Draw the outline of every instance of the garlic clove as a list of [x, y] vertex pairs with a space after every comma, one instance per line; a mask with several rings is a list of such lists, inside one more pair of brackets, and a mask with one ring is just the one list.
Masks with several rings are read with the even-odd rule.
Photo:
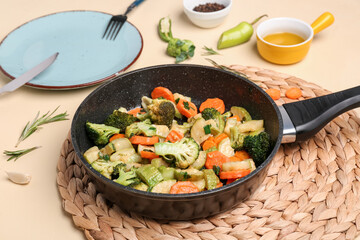
[[21, 184], [24, 185], [29, 183], [31, 179], [31, 176], [29, 174], [16, 172], [6, 172], [8, 176], [9, 180], [17, 184]]

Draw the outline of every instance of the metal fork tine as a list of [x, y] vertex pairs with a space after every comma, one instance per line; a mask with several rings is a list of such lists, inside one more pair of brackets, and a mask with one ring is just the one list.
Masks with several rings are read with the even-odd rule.
[[107, 39], [112, 35], [114, 26], [118, 25], [117, 24], [117, 22], [113, 20], [111, 22], [111, 26], [110, 27], [107, 35], [106, 38]]
[[124, 23], [123, 20], [121, 23], [120, 21], [118, 25], [116, 30], [115, 28], [114, 30], [113, 37], [114, 35], [113, 39], [109, 38], [111, 39], [109, 40], [115, 40]]
[[108, 32], [108, 30], [110, 26], [112, 23], [112, 21], [110, 21], [107, 26], [104, 33], [102, 38], [104, 38]]

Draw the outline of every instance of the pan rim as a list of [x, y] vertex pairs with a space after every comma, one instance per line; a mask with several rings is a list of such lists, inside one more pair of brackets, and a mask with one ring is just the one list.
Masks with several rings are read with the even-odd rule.
[[[112, 186], [130, 194], [135, 197], [140, 196], [143, 198], [156, 199], [168, 201], [173, 201], [190, 200], [210, 197], [220, 192], [224, 192], [229, 191], [254, 177], [271, 162], [280, 147], [283, 134], [283, 122], [281, 114], [275, 101], [260, 87], [249, 79], [228, 71], [210, 66], [194, 64], [162, 64], [160, 65], [155, 65], [133, 70], [123, 74], [101, 85], [91, 92], [79, 105], [74, 115], [71, 126], [71, 138], [75, 153], [79, 158], [84, 166], [90, 170], [93, 175], [100, 178], [107, 183], [112, 185]], [[121, 81], [121, 78], [127, 77], [129, 75], [135, 74], [139, 72], [155, 69], [169, 68], [170, 67], [178, 67], [208, 69], [213, 71], [217, 71], [234, 76], [242, 81], [244, 81], [251, 85], [262, 93], [271, 104], [275, 111], [278, 119], [279, 129], [279, 133], [271, 151], [268, 156], [267, 159], [252, 172], [248, 175], [230, 184], [225, 185], [220, 188], [195, 193], [179, 194], [168, 194], [148, 192], [137, 190], [117, 183], [107, 178], [95, 170], [91, 166], [80, 153], [80, 150], [75, 137], [75, 123], [82, 105], [84, 105], [94, 94], [115, 81]]]

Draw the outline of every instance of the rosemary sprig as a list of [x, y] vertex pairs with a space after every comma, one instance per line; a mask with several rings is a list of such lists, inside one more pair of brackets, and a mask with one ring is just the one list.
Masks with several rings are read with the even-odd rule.
[[239, 75], [248, 79], [248, 76], [247, 75], [243, 73], [232, 69], [223, 65], [220, 65], [211, 59], [207, 58], [204, 58], [207, 60], [214, 65], [214, 66], [219, 68], [233, 73]]
[[40, 112], [38, 112], [36, 116], [31, 123], [29, 122], [27, 123], [22, 132], [15, 146], [16, 147], [18, 146], [21, 141], [23, 141], [37, 130], [39, 126], [50, 123], [59, 121], [68, 120], [66, 117], [68, 116], [67, 112], [62, 113], [55, 116], [52, 116], [56, 111], [59, 107], [59, 106], [52, 112], [48, 111], [47, 113], [43, 115], [39, 118]]
[[39, 146], [35, 146], [37, 147], [34, 147], [27, 149], [18, 150], [14, 151], [10, 151], [4, 150], [4, 152], [3, 153], [8, 156], [10, 156], [10, 157], [7, 161], [13, 160], [14, 158], [14, 162], [15, 161], [22, 156], [38, 148], [39, 148]]
[[203, 47], [203, 48], [206, 52], [202, 54], [203, 56], [214, 55], [220, 55], [220, 54], [211, 48], [210, 48], [206, 46]]

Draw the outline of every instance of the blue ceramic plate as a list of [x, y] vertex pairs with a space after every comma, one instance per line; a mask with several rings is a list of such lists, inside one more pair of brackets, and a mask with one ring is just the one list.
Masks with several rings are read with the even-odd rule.
[[142, 52], [143, 44], [143, 40], [141, 34], [135, 26], [128, 22], [125, 23], [115, 41], [102, 39], [106, 27], [112, 15], [104, 13], [92, 11], [69, 11], [67, 12], [61, 12], [38, 18], [22, 25], [10, 33], [0, 44], [0, 70], [9, 77], [13, 79], [19, 76], [54, 53], [59, 51], [59, 56], [51, 66], [28, 83], [26, 84], [32, 87], [44, 89], [67, 89], [80, 88], [94, 85], [110, 79], [118, 75], [132, 65], [137, 59]]

